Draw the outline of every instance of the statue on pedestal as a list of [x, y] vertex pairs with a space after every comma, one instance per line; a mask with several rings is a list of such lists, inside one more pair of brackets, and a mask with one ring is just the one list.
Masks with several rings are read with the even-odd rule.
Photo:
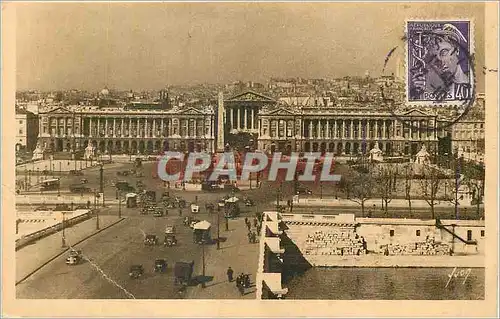
[[372, 150], [371, 149], [369, 153], [370, 155], [370, 161], [373, 162], [383, 162], [383, 157], [382, 152], [379, 148], [378, 143], [375, 143], [375, 144]]
[[416, 154], [414, 164], [413, 162], [414, 170], [415, 174], [419, 175], [423, 173], [423, 167], [430, 164], [430, 155], [426, 150], [426, 148], [423, 144], [420, 151]]
[[33, 152], [32, 160], [39, 160], [43, 159], [44, 152], [44, 148], [42, 148], [40, 139], [39, 141], [38, 139], [37, 144], [35, 149]]
[[86, 148], [85, 149], [85, 153], [84, 155], [86, 159], [89, 159], [94, 158], [95, 154], [95, 148], [91, 143], [90, 141], [89, 141]]

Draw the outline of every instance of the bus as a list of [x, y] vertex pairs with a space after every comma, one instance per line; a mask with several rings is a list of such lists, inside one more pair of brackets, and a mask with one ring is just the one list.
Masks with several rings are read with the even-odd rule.
[[55, 179], [48, 179], [41, 182], [40, 186], [40, 190], [42, 191], [55, 190], [59, 189], [60, 183], [60, 181], [61, 180], [53, 178]]

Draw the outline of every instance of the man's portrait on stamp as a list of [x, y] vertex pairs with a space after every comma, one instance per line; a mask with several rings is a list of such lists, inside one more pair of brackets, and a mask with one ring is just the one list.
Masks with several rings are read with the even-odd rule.
[[407, 51], [408, 69], [407, 88], [408, 102], [453, 102], [470, 100], [472, 98], [473, 86], [472, 62], [470, 58], [473, 48], [471, 25], [470, 21], [407, 21]]

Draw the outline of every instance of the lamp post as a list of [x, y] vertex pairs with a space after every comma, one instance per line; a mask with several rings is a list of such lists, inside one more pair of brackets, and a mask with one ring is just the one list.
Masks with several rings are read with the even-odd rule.
[[60, 213], [62, 213], [62, 243], [61, 247], [64, 248], [66, 248], [65, 233], [65, 213], [64, 211]]
[[99, 169], [100, 175], [100, 193], [101, 193], [103, 198], [102, 199], [102, 207], [105, 207], [104, 192], [103, 175], [103, 165], [101, 162], [100, 167], [100, 171]]
[[118, 214], [118, 218], [121, 219], [121, 196], [122, 198], [121, 194], [121, 190], [119, 193], [118, 203], [119, 203], [118, 209], [119, 207]]
[[104, 189], [103, 180], [103, 165], [101, 162], [100, 167], [100, 171], [99, 169], [100, 177], [100, 193], [103, 193], [103, 187]]
[[94, 189], [94, 207], [96, 215], [96, 230], [98, 230], [100, 229], [99, 220], [99, 211], [97, 209], [97, 198], [99, 198], [99, 194]]
[[221, 209], [224, 205], [222, 203], [218, 203], [217, 212], [217, 248], [219, 251], [220, 247], [220, 215]]
[[228, 231], [229, 231], [229, 227], [228, 223], [229, 217], [228, 209], [225, 205], [225, 203], [221, 204], [224, 205], [224, 210], [225, 226], [225, 230]]
[[202, 288], [206, 288], [205, 281], [205, 272], [206, 268], [205, 263], [205, 230], [203, 230], [202, 235], [202, 241], [201, 239], [202, 245], [202, 274], [203, 278], [202, 283]]
[[25, 175], [24, 173], [25, 177], [24, 188], [25, 192], [27, 190], [28, 180], [28, 174], [27, 167], [25, 167]]

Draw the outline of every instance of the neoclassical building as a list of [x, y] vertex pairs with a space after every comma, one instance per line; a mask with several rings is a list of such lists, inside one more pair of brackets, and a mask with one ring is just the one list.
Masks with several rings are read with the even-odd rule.
[[432, 150], [437, 147], [436, 122], [436, 117], [417, 110], [412, 110], [394, 115], [390, 112], [373, 110], [338, 108], [304, 108], [296, 110], [282, 106], [272, 110], [263, 110], [259, 115], [259, 148], [274, 151], [327, 151], [342, 155], [365, 154], [377, 144], [384, 154], [391, 155], [405, 155], [416, 154], [422, 145]]
[[152, 154], [167, 150], [191, 151], [198, 150], [213, 151], [215, 138], [214, 123], [214, 112], [212, 107], [198, 108], [191, 107], [184, 109], [173, 108], [169, 110], [161, 109], [133, 109], [120, 107], [108, 108], [86, 107], [79, 106], [77, 107], [60, 107], [40, 113], [40, 125], [39, 142], [42, 147], [50, 152], [65, 152], [82, 151], [90, 142], [100, 153], [125, 154]]
[[291, 105], [286, 101], [295, 99], [276, 100], [264, 95], [248, 91], [224, 100], [225, 113], [226, 119], [232, 133], [243, 132], [258, 133], [257, 148], [263, 150], [271, 152], [278, 151], [284, 152], [297, 151], [301, 152], [320, 151], [326, 151], [333, 152], [339, 155], [352, 155], [366, 153], [377, 143], [385, 155], [415, 155], [424, 144], [428, 150], [436, 149], [438, 140], [436, 116], [416, 109], [394, 114], [387, 111], [365, 108], [332, 107], [322, 99], [307, 99], [309, 103], [305, 103], [301, 105]]
[[220, 97], [218, 102], [223, 107], [209, 106], [197, 108], [191, 107], [167, 109], [159, 105], [148, 107], [136, 108], [132, 106], [103, 108], [79, 106], [69, 107], [59, 107], [40, 113], [39, 144], [46, 150], [53, 152], [64, 152], [83, 151], [89, 142], [101, 153], [124, 154], [157, 154], [165, 150], [192, 151], [199, 150], [216, 151], [219, 124], [230, 125], [228, 131], [232, 134], [243, 132], [257, 134], [258, 138], [254, 145], [259, 149], [270, 152], [278, 151], [289, 152], [329, 151], [341, 155], [353, 155], [370, 152], [376, 142], [385, 155], [397, 156], [402, 155], [415, 155], [424, 144], [431, 153], [437, 148], [437, 116], [415, 109], [395, 114], [385, 111], [366, 107], [360, 108], [337, 107], [322, 103], [315, 103], [311, 105], [292, 105], [252, 91], [247, 91], [227, 98]]

